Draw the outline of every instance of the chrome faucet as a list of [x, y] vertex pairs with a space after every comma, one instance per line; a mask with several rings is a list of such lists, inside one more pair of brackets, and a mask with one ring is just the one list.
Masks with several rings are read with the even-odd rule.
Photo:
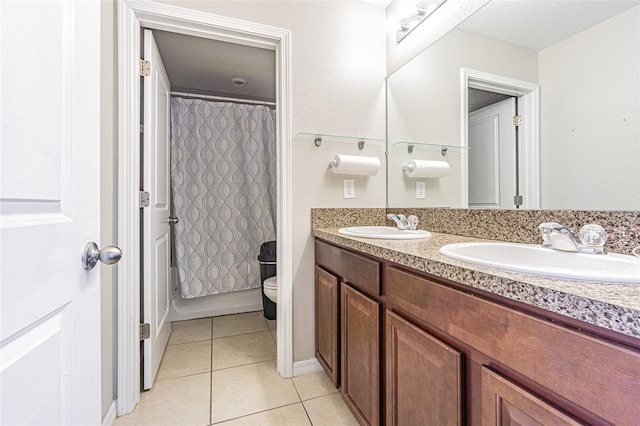
[[580, 236], [582, 243], [578, 242], [574, 234], [574, 230], [554, 222], [541, 223], [539, 226], [543, 240], [542, 247], [549, 248], [556, 250], [571, 252], [597, 254], [607, 254], [607, 249], [603, 246], [607, 236], [606, 231], [597, 225], [587, 225], [580, 230]]
[[411, 215], [407, 218], [402, 214], [388, 214], [386, 219], [390, 219], [395, 222], [398, 229], [403, 230], [416, 230], [418, 223], [418, 219], [415, 215]]

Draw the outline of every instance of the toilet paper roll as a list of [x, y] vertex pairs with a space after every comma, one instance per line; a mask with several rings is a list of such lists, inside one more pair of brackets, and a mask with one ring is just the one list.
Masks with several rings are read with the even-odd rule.
[[380, 159], [376, 157], [344, 155], [336, 155], [330, 164], [330, 166], [335, 174], [340, 174], [369, 176], [373, 176], [377, 174], [380, 168]]
[[411, 160], [404, 168], [405, 171], [408, 177], [417, 177], [434, 178], [446, 176], [449, 170], [449, 164], [444, 161], [422, 160]]

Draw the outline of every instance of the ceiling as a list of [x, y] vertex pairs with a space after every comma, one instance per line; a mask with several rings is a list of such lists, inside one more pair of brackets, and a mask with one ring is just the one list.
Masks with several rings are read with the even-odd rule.
[[578, 0], [493, 0], [461, 24], [457, 28], [502, 40], [537, 51], [544, 49], [594, 25], [610, 18], [640, 4], [640, 0]]
[[[163, 60], [173, 91], [214, 95], [275, 102], [275, 51], [169, 32], [152, 30]], [[237, 87], [232, 83], [231, 78], [243, 78], [248, 83], [243, 87]]]

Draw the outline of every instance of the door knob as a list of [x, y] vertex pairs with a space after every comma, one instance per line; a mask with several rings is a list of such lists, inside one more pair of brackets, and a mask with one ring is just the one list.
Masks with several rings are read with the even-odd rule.
[[167, 220], [170, 225], [175, 224], [179, 222], [179, 219], [176, 217], [169, 217]]
[[98, 260], [105, 264], [109, 265], [117, 263], [122, 258], [122, 251], [116, 246], [107, 246], [100, 250], [95, 242], [89, 242], [84, 247], [81, 257], [83, 268], [87, 270], [94, 268]]

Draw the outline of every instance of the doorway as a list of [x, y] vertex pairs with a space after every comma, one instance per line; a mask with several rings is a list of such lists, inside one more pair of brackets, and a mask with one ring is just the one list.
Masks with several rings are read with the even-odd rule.
[[[515, 177], [517, 183], [518, 195], [522, 196], [522, 202], [518, 207], [524, 209], [536, 209], [540, 208], [539, 153], [539, 86], [536, 84], [474, 70], [463, 68], [461, 72], [461, 122], [462, 146], [469, 147], [469, 89], [476, 89], [518, 99], [517, 114], [521, 119], [518, 129], [517, 154], [513, 154], [517, 160], [518, 168]], [[463, 198], [469, 200], [469, 160], [467, 156], [463, 169], [466, 175], [463, 179]]]
[[517, 203], [519, 194], [518, 175], [518, 129], [513, 120], [517, 113], [517, 97], [476, 89], [469, 89], [468, 174], [468, 208], [507, 209], [520, 207]]
[[276, 240], [275, 215], [277, 183], [275, 117], [275, 51], [165, 31], [143, 29], [145, 68], [142, 102], [143, 108], [143, 190], [149, 193], [150, 204], [143, 209], [141, 311], [142, 321], [149, 330], [142, 346], [143, 389], [151, 389], [167, 344], [171, 322], [262, 310], [260, 270], [257, 259], [263, 242]]
[[118, 146], [118, 234], [120, 246], [126, 254], [118, 269], [118, 416], [131, 412], [140, 398], [140, 350], [139, 345], [140, 327], [140, 291], [133, 283], [140, 283], [140, 153], [138, 148], [140, 104], [139, 49], [141, 28], [169, 31], [273, 50], [276, 54], [277, 104], [276, 124], [277, 142], [277, 235], [279, 259], [277, 269], [278, 281], [278, 304], [277, 357], [278, 373], [284, 377], [292, 376], [293, 366], [291, 286], [292, 282], [292, 236], [291, 163], [290, 34], [288, 30], [237, 20], [184, 8], [154, 3], [119, 1], [118, 26], [119, 51], [118, 60], [119, 125]]

